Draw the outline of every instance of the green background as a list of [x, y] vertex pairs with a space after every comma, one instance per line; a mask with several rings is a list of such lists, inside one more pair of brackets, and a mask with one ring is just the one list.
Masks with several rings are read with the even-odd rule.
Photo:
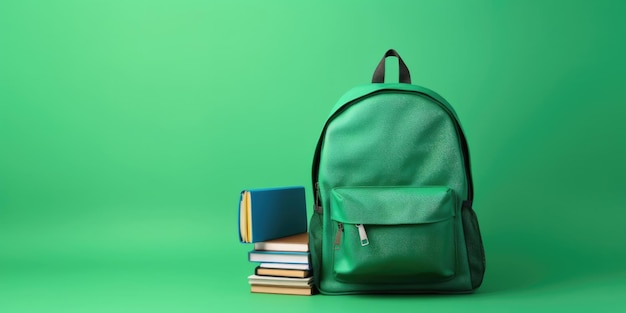
[[[626, 6], [622, 1], [5, 1], [0, 2], [0, 312], [290, 312], [380, 310], [410, 310], [449, 312], [558, 311], [566, 309], [615, 311], [626, 304], [626, 205], [625, 89]], [[475, 208], [481, 224], [487, 256], [487, 271], [483, 286], [472, 296], [328, 296], [300, 297], [250, 294], [246, 278], [254, 269], [246, 260], [250, 246], [238, 244], [236, 224], [238, 192], [245, 188], [305, 184], [311, 214], [310, 167], [316, 141], [329, 110], [340, 95], [352, 86], [368, 83], [377, 62], [388, 47], [397, 49], [411, 68], [414, 83], [434, 89], [452, 103], [460, 117], [470, 145], [476, 194]]]

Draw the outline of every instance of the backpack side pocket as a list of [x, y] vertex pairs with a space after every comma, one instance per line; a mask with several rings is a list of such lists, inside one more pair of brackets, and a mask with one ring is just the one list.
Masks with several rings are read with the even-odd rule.
[[309, 227], [309, 242], [310, 258], [309, 262], [312, 266], [313, 273], [314, 279], [314, 284], [319, 288], [320, 284], [321, 268], [322, 238], [322, 214], [315, 212], [311, 217]]
[[476, 215], [470, 204], [463, 202], [462, 219], [469, 264], [472, 287], [472, 289], [478, 288], [482, 283], [486, 266], [484, 248]]

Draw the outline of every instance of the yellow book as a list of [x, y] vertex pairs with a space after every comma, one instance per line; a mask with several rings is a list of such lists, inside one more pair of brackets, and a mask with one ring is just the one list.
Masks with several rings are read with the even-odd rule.
[[251, 226], [250, 219], [251, 221], [250, 202], [250, 191], [243, 191], [240, 202], [240, 213], [239, 211], [240, 217], [240, 236], [243, 242], [251, 242]]
[[293, 287], [274, 286], [260, 285], [251, 285], [251, 293], [263, 293], [276, 294], [299, 295], [312, 295], [314, 290], [310, 287], [301, 288]]
[[311, 271], [307, 270], [282, 269], [276, 268], [269, 268], [257, 267], [255, 270], [255, 274], [261, 276], [277, 276], [286, 277], [303, 278], [311, 276]]
[[274, 251], [295, 252], [309, 252], [308, 237], [308, 232], [298, 234], [267, 241], [260, 242], [254, 243], [254, 250]]

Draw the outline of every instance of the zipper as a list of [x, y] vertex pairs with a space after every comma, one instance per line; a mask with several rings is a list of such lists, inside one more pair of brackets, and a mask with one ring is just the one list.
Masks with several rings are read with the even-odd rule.
[[343, 223], [339, 222], [338, 225], [337, 233], [336, 233], [334, 245], [335, 246], [335, 250], [338, 250], [340, 247], [342, 236], [344, 229]]
[[314, 199], [314, 212], [320, 214], [324, 213], [323, 212], [320, 199], [320, 193], [319, 182], [315, 182], [314, 187], [315, 189], [314, 194], [315, 192]]
[[360, 241], [361, 246], [364, 246], [369, 245], [369, 242], [365, 228], [363, 224], [358, 224], [354, 225], [357, 227], [359, 233]]
[[[369, 241], [365, 228], [363, 224], [356, 224], [355, 227], [357, 228], [359, 235], [360, 242], [361, 246], [365, 246], [369, 245]], [[336, 251], [340, 248], [342, 237], [342, 235], [344, 231], [344, 225], [342, 222], [338, 222], [337, 226], [338, 226], [335, 238], [334, 245]]]

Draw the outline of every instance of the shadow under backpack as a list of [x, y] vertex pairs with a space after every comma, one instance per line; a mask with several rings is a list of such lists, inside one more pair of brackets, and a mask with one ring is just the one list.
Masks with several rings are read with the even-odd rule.
[[[485, 256], [477, 218], [472, 208], [473, 189], [469, 155], [466, 139], [455, 112], [446, 100], [431, 90], [411, 84], [408, 68], [395, 50], [390, 49], [376, 67], [371, 84], [356, 87], [349, 91], [337, 102], [324, 126], [315, 152], [312, 169], [315, 203], [315, 209], [309, 224], [309, 241], [315, 286], [324, 294], [403, 293], [469, 293], [481, 285], [485, 269]], [[393, 55], [398, 59], [399, 83], [385, 83], [385, 60]]]

